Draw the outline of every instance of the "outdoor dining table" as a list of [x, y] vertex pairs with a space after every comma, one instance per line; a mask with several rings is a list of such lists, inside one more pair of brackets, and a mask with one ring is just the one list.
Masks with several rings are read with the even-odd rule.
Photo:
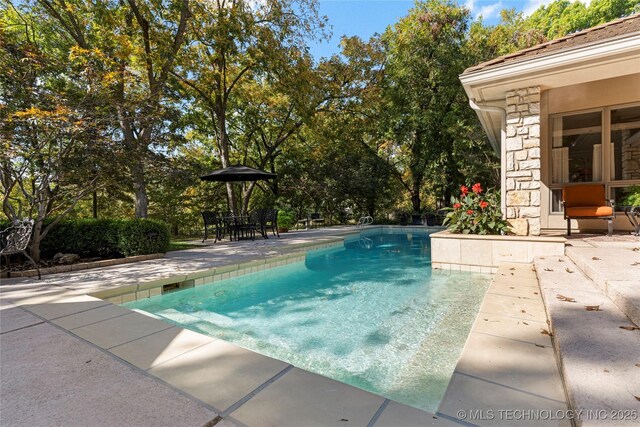
[[251, 231], [250, 216], [223, 216], [222, 219], [225, 228], [229, 233], [229, 237], [231, 241], [235, 240], [239, 240], [243, 237], [250, 237], [253, 239], [253, 235], [246, 236], [242, 236], [244, 230], [250, 233]]

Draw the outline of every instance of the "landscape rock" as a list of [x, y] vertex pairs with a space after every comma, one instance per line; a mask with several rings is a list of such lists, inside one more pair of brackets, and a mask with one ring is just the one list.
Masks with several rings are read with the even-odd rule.
[[53, 256], [53, 261], [58, 264], [72, 264], [80, 260], [80, 256], [76, 254], [68, 254], [58, 253]]

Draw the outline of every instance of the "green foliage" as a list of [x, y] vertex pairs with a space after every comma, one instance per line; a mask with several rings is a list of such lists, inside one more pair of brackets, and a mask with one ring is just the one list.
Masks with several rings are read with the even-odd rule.
[[628, 187], [625, 191], [625, 195], [618, 204], [624, 205], [633, 206], [640, 206], [640, 185]]
[[546, 38], [553, 39], [578, 31], [586, 29], [633, 13], [639, 5], [638, 0], [592, 0], [587, 7], [582, 1], [557, 0], [547, 5], [543, 5], [539, 8], [526, 19], [526, 25], [530, 28], [535, 28], [542, 31]]
[[162, 253], [166, 252], [169, 246], [170, 238], [170, 234], [166, 225], [158, 221], [147, 219], [136, 219], [134, 220], [121, 222], [119, 227], [118, 246], [119, 251], [125, 256], [129, 256], [145, 254]]
[[75, 253], [84, 258], [96, 257], [105, 258], [140, 255], [166, 252], [169, 247], [169, 234], [168, 227], [162, 222], [147, 219], [125, 220], [85, 220], [68, 220], [59, 222], [52, 227], [41, 243], [41, 251], [44, 258], [50, 259], [57, 253]]
[[381, 35], [367, 40], [343, 37], [341, 54], [316, 61], [310, 56], [306, 41], [322, 37], [325, 19], [318, 14], [318, 0], [279, 0], [222, 2], [218, 1], [155, 0], [151, 2], [89, 2], [78, 0], [6, 1], [0, 7], [0, 158], [5, 217], [40, 217], [44, 251], [51, 255], [53, 241], [85, 256], [120, 254], [119, 232], [86, 224], [71, 227], [64, 221], [51, 228], [54, 219], [91, 217], [94, 190], [98, 217], [126, 219], [147, 212], [149, 217], [165, 221], [175, 235], [201, 233], [203, 210], [226, 211], [228, 194], [225, 185], [199, 182], [198, 177], [226, 163], [240, 163], [277, 173], [279, 179], [232, 189], [237, 209], [290, 205], [298, 216], [314, 210], [341, 222], [367, 213], [380, 220], [398, 208], [416, 213], [448, 202], [461, 184], [470, 179], [491, 187], [499, 183], [498, 161], [457, 78], [466, 67], [638, 11], [638, 0], [594, 0], [589, 3], [555, 0], [526, 17], [512, 10], [502, 10], [502, 21], [493, 27], [472, 19], [469, 13], [452, 0], [418, 1], [413, 9]]
[[509, 228], [506, 221], [502, 219], [502, 215], [500, 207], [500, 197], [498, 192], [489, 189], [484, 195], [479, 183], [475, 183], [470, 193], [467, 186], [461, 186], [461, 194], [459, 199], [452, 198], [453, 207], [448, 209], [450, 210], [445, 219], [442, 225], [447, 225], [449, 230], [453, 233], [490, 235], [505, 234], [508, 232]]
[[50, 230], [41, 243], [41, 251], [44, 258], [52, 258], [57, 252], [68, 253], [75, 253], [85, 258], [92, 257], [108, 258], [121, 256], [118, 245], [120, 221], [112, 220], [74, 220], [62, 221], [54, 225]]
[[295, 214], [291, 210], [285, 209], [281, 209], [278, 211], [277, 224], [278, 222], [278, 227], [283, 228], [289, 229], [295, 225]]
[[438, 195], [440, 200], [448, 201], [455, 188], [469, 176], [489, 182], [494, 178], [490, 167], [495, 164], [495, 159], [485, 137], [480, 133], [476, 115], [468, 106], [468, 100], [458, 78], [465, 68], [472, 65], [476, 59], [466, 45], [470, 17], [468, 10], [451, 1], [431, 0], [417, 3], [407, 16], [388, 29], [382, 37], [387, 57], [383, 87], [383, 99], [385, 112], [381, 117], [384, 127], [385, 136], [392, 142], [397, 174], [410, 198], [413, 213], [421, 213], [425, 189], [429, 189]]

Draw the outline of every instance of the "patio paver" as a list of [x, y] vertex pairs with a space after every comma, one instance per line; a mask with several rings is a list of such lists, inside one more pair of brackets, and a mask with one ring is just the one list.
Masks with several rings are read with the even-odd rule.
[[86, 295], [70, 295], [63, 293], [61, 294], [52, 294], [50, 298], [45, 298], [44, 302], [37, 299], [30, 299], [21, 304], [30, 311], [48, 320], [54, 319], [89, 310], [109, 304], [102, 300]]
[[150, 368], [149, 373], [211, 405], [222, 412], [267, 381], [289, 366], [287, 363], [258, 354], [221, 340], [217, 340]]
[[155, 366], [165, 362], [183, 354], [215, 341], [215, 338], [208, 337], [188, 330], [176, 327], [173, 327], [136, 340], [110, 349], [111, 353], [142, 369], [147, 370]]
[[251, 426], [262, 426], [297, 427], [302, 425], [309, 426], [343, 426], [347, 425], [366, 426], [384, 401], [384, 398], [365, 391], [300, 369], [294, 368], [278, 379], [272, 384], [231, 414], [232, 418]]
[[92, 309], [69, 315], [52, 320], [53, 323], [66, 329], [70, 330], [106, 320], [123, 315], [131, 314], [131, 310], [112, 304], [106, 304]]
[[[640, 238], [623, 242], [628, 244], [624, 247], [604, 247], [568, 247], [566, 251], [567, 256], [636, 324], [640, 324]], [[594, 239], [585, 239], [588, 243]], [[595, 244], [601, 241], [596, 239]]]
[[572, 423], [567, 419], [544, 419], [533, 417], [517, 419], [509, 410], [534, 411], [566, 411], [568, 407], [550, 336], [544, 333], [547, 320], [540, 290], [531, 285], [536, 281], [535, 272], [529, 264], [504, 264], [500, 265], [487, 292], [439, 409], [436, 415], [443, 415], [476, 425], [524, 425], [568, 426]]
[[0, 311], [0, 333], [4, 334], [5, 333], [30, 326], [41, 323], [43, 323], [43, 320], [26, 311], [21, 308], [10, 305], [5, 305]]
[[487, 293], [493, 296], [485, 300], [479, 312], [483, 313], [500, 314], [504, 316], [527, 320], [547, 321], [544, 309], [544, 305], [541, 298], [536, 300], [514, 296], [508, 296], [500, 294]]
[[168, 328], [172, 326], [160, 320], [141, 314], [133, 312], [129, 314], [109, 319], [72, 330], [74, 334], [102, 348], [107, 349], [129, 342]]
[[[640, 369], [636, 364], [640, 362], [640, 331], [634, 330], [636, 326], [620, 310], [568, 257], [539, 257], [535, 262], [551, 323], [551, 328], [563, 371], [567, 391], [575, 410], [593, 411], [583, 416], [582, 425], [638, 425], [640, 404], [635, 396], [640, 396]], [[626, 418], [612, 419], [613, 411], [628, 411]], [[576, 300], [564, 302], [558, 295]], [[587, 307], [597, 307], [599, 310], [587, 310]]]
[[200, 426], [213, 420], [217, 415], [214, 411], [174, 390], [123, 364], [109, 355], [50, 324], [45, 323], [2, 334], [0, 374], [2, 381], [0, 422], [5, 426], [50, 426], [55, 425], [68, 427], [95, 426], [99, 427], [126, 426]]
[[408, 426], [406, 427], [421, 426], [447, 427], [454, 426], [460, 426], [460, 423], [451, 421], [443, 417], [419, 410], [396, 402], [390, 401], [373, 425], [375, 427], [389, 427]]

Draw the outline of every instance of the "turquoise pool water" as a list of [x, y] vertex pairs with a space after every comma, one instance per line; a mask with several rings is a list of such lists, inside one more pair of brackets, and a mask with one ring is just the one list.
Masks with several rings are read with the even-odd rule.
[[373, 392], [403, 403], [434, 412], [444, 393], [488, 285], [489, 275], [441, 272], [430, 268], [430, 241], [427, 233], [374, 234], [345, 242], [344, 247], [307, 253], [305, 261], [207, 285], [128, 303], [124, 306], [151, 313], [179, 326], [219, 338], [311, 371]]

